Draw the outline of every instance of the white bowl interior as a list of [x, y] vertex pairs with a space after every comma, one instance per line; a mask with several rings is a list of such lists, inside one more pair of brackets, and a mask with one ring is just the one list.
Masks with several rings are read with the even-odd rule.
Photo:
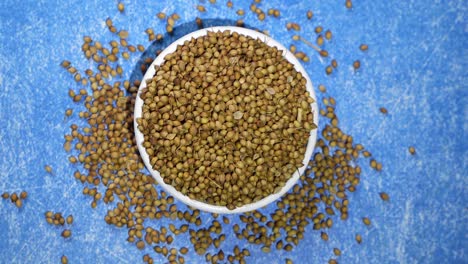
[[146, 88], [146, 81], [152, 78], [155, 73], [155, 66], [162, 64], [166, 55], [175, 52], [178, 45], [183, 45], [184, 41], [206, 35], [210, 31], [218, 32], [228, 30], [246, 36], [262, 40], [268, 45], [282, 50], [285, 58], [294, 65], [295, 69], [301, 73], [307, 81], [306, 88], [310, 95], [315, 100], [311, 105], [315, 125], [318, 125], [318, 108], [315, 95], [311, 81], [307, 73], [301, 64], [291, 52], [281, 44], [270, 37], [256, 31], [240, 27], [224, 26], [201, 29], [186, 35], [174, 42], [159, 54], [148, 69], [144, 76], [139, 88], [135, 104], [134, 117], [134, 129], [138, 148], [143, 161], [146, 167], [155, 179], [168, 193], [184, 203], [194, 208], [208, 212], [224, 214], [239, 213], [252, 211], [265, 206], [275, 201], [288, 191], [295, 184], [306, 168], [314, 149], [317, 136], [317, 129], [313, 129], [310, 134], [303, 162], [305, 165], [298, 169], [279, 192], [273, 194], [253, 203], [244, 205], [231, 210], [224, 206], [213, 205], [194, 200], [176, 190], [173, 186], [166, 184], [160, 175], [160, 173], [152, 168], [149, 157], [143, 145], [144, 138], [143, 134], [139, 131], [136, 119], [141, 117], [142, 113], [143, 100], [140, 97], [142, 89]]

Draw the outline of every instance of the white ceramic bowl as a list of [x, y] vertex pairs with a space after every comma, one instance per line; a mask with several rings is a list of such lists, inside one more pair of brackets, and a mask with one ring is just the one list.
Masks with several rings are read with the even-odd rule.
[[[224, 206], [218, 206], [191, 199], [187, 196], [176, 190], [173, 186], [166, 184], [160, 175], [160, 173], [152, 168], [149, 157], [143, 145], [144, 138], [143, 134], [139, 131], [136, 119], [141, 117], [142, 113], [143, 100], [141, 100], [140, 95], [142, 89], [146, 88], [146, 81], [154, 76], [155, 72], [155, 65], [161, 65], [166, 55], [174, 52], [178, 45], [183, 45], [184, 41], [206, 35], [208, 31], [215, 31], [215, 32], [228, 30], [243, 35], [262, 40], [269, 46], [276, 47], [284, 52], [284, 56], [288, 61], [294, 65], [295, 69], [301, 73], [307, 81], [306, 88], [312, 98], [316, 101], [316, 99], [311, 80], [302, 65], [290, 51], [278, 42], [270, 37], [256, 31], [244, 28], [228, 26], [212, 27], [199, 30], [186, 35], [171, 44], [156, 58], [148, 69], [142, 80], [135, 103], [134, 118], [134, 127], [137, 145], [141, 156], [146, 167], [158, 183], [170, 194], [187, 205], [208, 212], [226, 214], [252, 211], [265, 206], [273, 202], [284, 194], [295, 184], [306, 168], [313, 152], [316, 141], [317, 133], [317, 129], [313, 129], [310, 134], [303, 162], [305, 165], [297, 170], [280, 191], [264, 198], [256, 202], [249, 204], [230, 210]], [[317, 102], [311, 104], [314, 121], [318, 126], [318, 111]]]

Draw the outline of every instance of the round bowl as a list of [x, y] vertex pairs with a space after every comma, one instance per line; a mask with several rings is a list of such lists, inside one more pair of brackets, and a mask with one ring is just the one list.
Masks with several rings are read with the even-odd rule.
[[275, 201], [288, 191], [295, 184], [306, 168], [314, 149], [317, 136], [317, 129], [311, 129], [306, 150], [303, 161], [304, 165], [296, 171], [279, 192], [272, 194], [258, 201], [230, 210], [224, 206], [219, 206], [205, 203], [192, 199], [178, 191], [172, 186], [165, 183], [159, 172], [152, 168], [149, 157], [143, 145], [144, 136], [138, 128], [136, 120], [141, 117], [142, 113], [143, 100], [141, 100], [140, 96], [142, 89], [146, 88], [146, 81], [152, 78], [155, 73], [155, 66], [163, 63], [166, 55], [174, 52], [178, 45], [183, 45], [184, 41], [200, 37], [206, 35], [208, 31], [215, 31], [215, 32], [228, 30], [246, 36], [261, 40], [268, 45], [283, 51], [284, 56], [289, 62], [293, 64], [296, 70], [301, 73], [306, 80], [306, 89], [314, 100], [311, 106], [314, 120], [314, 124], [318, 125], [318, 108], [311, 80], [302, 65], [290, 51], [278, 42], [266, 35], [250, 29], [228, 26], [222, 26], [220, 27], [212, 27], [203, 29], [187, 34], [171, 44], [163, 51], [159, 55], [152, 63], [145, 74], [139, 88], [135, 104], [134, 117], [134, 128], [136, 139], [136, 143], [143, 161], [147, 169], [163, 189], [173, 196], [187, 205], [200, 210], [213, 213], [224, 214], [241, 213], [255, 210], [265, 206]]

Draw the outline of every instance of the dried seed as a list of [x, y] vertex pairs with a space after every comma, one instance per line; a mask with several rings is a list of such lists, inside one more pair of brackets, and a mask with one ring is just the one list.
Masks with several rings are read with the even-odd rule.
[[62, 231], [61, 236], [65, 238], [68, 238], [72, 235], [71, 230], [67, 229], [66, 229]]
[[352, 4], [351, 0], [346, 0], [345, 3], [345, 5], [347, 9], [351, 9], [352, 8]]
[[64, 264], [68, 264], [68, 260], [67, 256], [63, 255], [62, 255], [61, 259], [61, 263]]
[[158, 17], [161, 21], [162, 20], [166, 18], [166, 14], [164, 12], [160, 12], [158, 13], [157, 14], [157, 19]]
[[366, 44], [361, 44], [359, 48], [360, 48], [361, 51], [367, 51], [368, 49], [368, 45]]
[[389, 195], [386, 193], [384, 192], [379, 193], [380, 196], [383, 201], [389, 201]]
[[415, 155], [416, 153], [416, 151], [414, 147], [412, 146], [411, 145], [408, 149], [408, 150], [411, 155]]
[[336, 256], [341, 256], [341, 250], [337, 248], [335, 248], [334, 247], [333, 252]]
[[202, 5], [197, 5], [197, 10], [200, 12], [206, 12], [206, 8]]
[[362, 242], [362, 238], [360, 234], [356, 234], [355, 239], [358, 244], [361, 244]]
[[2, 198], [4, 199], [8, 199], [10, 197], [9, 193], [5, 192], [2, 194]]
[[366, 217], [363, 217], [362, 220], [365, 225], [369, 226], [371, 223], [370, 219]]
[[118, 7], [119, 12], [122, 12], [120, 13], [124, 12], [125, 7], [123, 3], [121, 2], [119, 2], [117, 7]]
[[310, 10], [308, 10], [307, 13], [307, 19], [309, 19], [309, 20], [313, 18], [313, 12]]
[[353, 62], [353, 67], [356, 71], [357, 70], [360, 68], [360, 62], [361, 61], [357, 60]]
[[70, 225], [73, 223], [73, 216], [71, 215], [69, 215], [66, 219], [67, 224]]
[[386, 108], [382, 107], [380, 107], [379, 110], [382, 114], [388, 114], [388, 110]]
[[26, 191], [22, 191], [20, 194], [20, 199], [24, 200], [25, 199], [28, 197], [28, 193]]

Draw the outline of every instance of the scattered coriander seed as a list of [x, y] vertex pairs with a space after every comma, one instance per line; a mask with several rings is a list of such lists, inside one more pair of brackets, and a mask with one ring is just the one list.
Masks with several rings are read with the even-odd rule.
[[203, 28], [203, 23], [201, 18], [197, 17], [196, 19], [196, 23], [199, 28]]
[[368, 49], [368, 45], [366, 44], [361, 44], [359, 48], [360, 48], [361, 51], [367, 51]]
[[325, 33], [325, 37], [327, 40], [331, 40], [332, 36], [332, 32], [329, 30], [328, 29]]
[[63, 255], [62, 254], [61, 260], [61, 264], [68, 264], [68, 260], [67, 256]]
[[415, 147], [411, 146], [408, 148], [408, 150], [411, 155], [415, 155], [416, 153]]
[[380, 107], [379, 110], [382, 114], [388, 114], [388, 110], [384, 107]]
[[316, 40], [316, 42], [318, 46], [322, 46], [324, 44], [324, 40], [322, 35], [319, 35]]
[[125, 39], [128, 38], [129, 34], [128, 31], [124, 30], [120, 30], [122, 31], [119, 31], [118, 35], [121, 39]]
[[66, 218], [66, 222], [69, 226], [70, 225], [73, 223], [73, 217], [74, 216], [70, 215]]
[[353, 67], [356, 71], [357, 70], [360, 68], [360, 62], [361, 61], [357, 60], [353, 62]]
[[156, 15], [158, 19], [162, 20], [166, 18], [166, 14], [163, 12], [158, 12], [160, 13], [156, 13], [158, 14]]
[[71, 230], [67, 229], [66, 229], [62, 231], [61, 236], [65, 238], [68, 238], [72, 235]]
[[313, 18], [313, 12], [310, 10], [308, 10], [307, 13], [307, 19], [309, 19], [309, 20]]
[[328, 263], [331, 264], [338, 264], [337, 260], [333, 259], [329, 259]]
[[352, 8], [352, 4], [351, 0], [346, 0], [345, 3], [345, 5], [347, 9], [351, 9]]
[[17, 199], [15, 202], [15, 204], [17, 208], [21, 208], [23, 204], [22, 200], [21, 199]]
[[64, 60], [61, 62], [61, 65], [62, 67], [67, 69], [67, 68], [71, 66], [71, 65], [70, 61]]
[[298, 35], [293, 35], [292, 39], [296, 41], [300, 39], [300, 36]]
[[334, 255], [337, 256], [341, 256], [341, 250], [337, 248], [334, 248], [333, 251]]
[[329, 53], [328, 55], [328, 51], [322, 49], [322, 51], [321, 49], [319, 53], [320, 55], [320, 56], [324, 57], [328, 57]]
[[318, 87], [319, 91], [323, 93], [327, 92], [326, 91], [326, 87], [324, 85], [320, 84]]
[[323, 232], [321, 232], [321, 236], [322, 240], [327, 241], [328, 241], [329, 237], [327, 233]]
[[358, 244], [361, 244], [362, 242], [362, 236], [360, 234], [356, 234], [355, 239]]
[[245, 11], [242, 9], [240, 9], [236, 11], [236, 14], [240, 16], [244, 16], [245, 15]]
[[3, 200], [4, 199], [8, 199], [10, 196], [8, 192], [4, 192], [2, 195]]
[[206, 8], [202, 5], [197, 5], [197, 10], [200, 12], [206, 12]]
[[20, 199], [24, 200], [25, 199], [28, 197], [28, 193], [26, 191], [22, 191], [20, 194]]
[[337, 68], [338, 67], [338, 63], [337, 63], [336, 59], [332, 59], [331, 64], [331, 65], [333, 68]]
[[233, 6], [233, 2], [230, 0], [228, 1], [227, 2], [227, 6], [228, 8], [232, 8]]
[[382, 200], [385, 201], [389, 201], [389, 196], [388, 194], [384, 192], [380, 192], [379, 194]]
[[289, 50], [293, 53], [297, 52], [296, 51], [296, 46], [294, 45], [290, 45]]
[[320, 34], [323, 30], [323, 27], [321, 26], [317, 26], [317, 28], [316, 26], [314, 30], [316, 34]]
[[11, 203], [12, 202], [14, 203], [19, 199], [17, 194], [16, 193], [12, 193], [10, 196]]
[[117, 8], [118, 6], [118, 11], [122, 13], [123, 12], [124, 12], [125, 7], [123, 3], [121, 2], [119, 2]]
[[367, 217], [363, 217], [362, 220], [364, 224], [368, 226], [371, 225], [371, 222], [369, 218]]
[[333, 72], [333, 70], [332, 66], [327, 66], [325, 70], [326, 74], [329, 75]]

